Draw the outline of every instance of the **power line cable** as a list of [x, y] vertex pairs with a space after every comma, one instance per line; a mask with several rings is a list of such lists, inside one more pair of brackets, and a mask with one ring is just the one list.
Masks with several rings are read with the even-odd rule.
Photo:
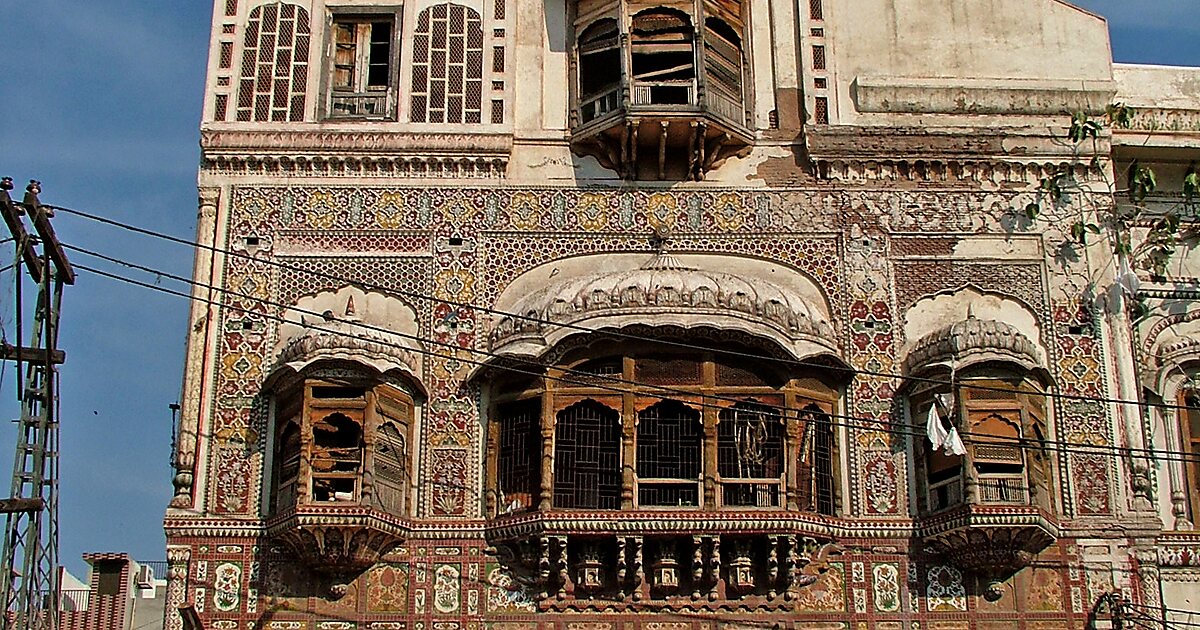
[[[597, 379], [634, 387], [647, 388], [670, 395], [695, 397], [698, 393], [660, 385], [639, 383], [613, 376], [563, 369], [567, 373], [589, 380], [584, 381], [542, 373], [548, 366], [531, 360], [498, 354], [394, 331], [359, 322], [345, 322], [360, 328], [447, 348], [453, 351], [486, 356], [503, 360], [514, 360], [527, 365], [531, 369], [521, 369], [506, 365], [448, 355], [392, 344], [396, 347], [421, 354], [455, 359], [467, 363], [575, 385], [583, 385], [622, 394], [634, 391], [595, 383]], [[963, 441], [1060, 452], [1132, 457], [1136, 454], [1164, 461], [1200, 462], [1200, 454], [1188, 452], [1124, 447], [1055, 440], [1037, 440], [1030, 438], [1011, 438], [986, 435], [976, 440], [971, 433], [962, 432]], [[210, 285], [72, 245], [63, 244], [69, 249], [164, 278], [271, 306], [319, 317], [323, 314]], [[871, 418], [822, 411], [826, 417], [857, 421], [863, 424], [830, 421], [833, 426], [913, 437], [925, 437], [924, 432], [903, 429], [899, 423]], [[80, 267], [86, 271], [120, 281], [192, 300], [232, 309], [284, 323], [297, 323], [283, 318], [161, 287], [90, 267]], [[310, 327], [324, 332], [380, 343], [378, 339], [358, 336], [342, 331]], [[737, 403], [742, 399], [718, 395], [705, 395], [704, 398]], [[807, 412], [801, 409], [785, 409], [782, 416], [794, 415], [799, 417]], [[710, 407], [720, 410], [726, 407], [700, 401], [694, 405], [704, 408]]]
[[[437, 298], [417, 292], [379, 285], [360, 280], [354, 280], [272, 259], [260, 258], [248, 253], [196, 242], [83, 211], [59, 206], [46, 206], [51, 208], [128, 231], [212, 252], [240, 258], [286, 270], [302, 273], [422, 301], [434, 301], [483, 313], [592, 334], [600, 332], [619, 339], [643, 342], [651, 341], [665, 345], [694, 350], [701, 349], [693, 344], [674, 340], [652, 338], [620, 331], [600, 330], [572, 323], [559, 322], [525, 314], [516, 313], [449, 299]], [[1030, 394], [1055, 399], [1107, 403], [1178, 410], [1186, 410], [1190, 407], [1173, 403], [1144, 401], [1047, 391], [1029, 392], [1015, 389], [960, 381], [954, 382], [941, 379], [825, 364], [785, 357], [767, 357], [725, 348], [713, 350], [724, 355], [757, 360], [763, 360], [803, 367], [844, 372], [852, 376], [858, 374], [885, 378], [987, 391]]]

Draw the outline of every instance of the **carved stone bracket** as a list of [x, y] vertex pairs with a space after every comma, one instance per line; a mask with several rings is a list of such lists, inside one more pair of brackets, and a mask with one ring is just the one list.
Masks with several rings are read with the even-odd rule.
[[337, 599], [346, 594], [349, 582], [378, 562], [382, 555], [404, 540], [408, 531], [407, 525], [366, 508], [324, 508], [310, 512], [298, 510], [278, 519], [268, 525], [268, 534], [287, 545], [306, 566], [330, 580], [329, 594]]
[[990, 513], [968, 507], [951, 514], [947, 520], [938, 523], [922, 537], [928, 549], [963, 570], [981, 577], [989, 582], [985, 597], [995, 602], [1002, 594], [999, 583], [1029, 565], [1035, 556], [1054, 542], [1058, 535], [1056, 527], [1044, 518], [1038, 509], [1027, 509]]

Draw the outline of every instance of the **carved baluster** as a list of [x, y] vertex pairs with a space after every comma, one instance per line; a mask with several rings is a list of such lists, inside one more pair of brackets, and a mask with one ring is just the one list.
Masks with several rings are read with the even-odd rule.
[[569, 586], [571, 591], [573, 591], [573, 586], [570, 582], [567, 569], [568, 556], [567, 547], [567, 539], [564, 535], [553, 538], [555, 544], [553, 568], [553, 579], [558, 585], [557, 597], [562, 600], [567, 596]]
[[540, 599], [545, 599], [549, 594], [551, 575], [550, 544], [549, 538], [543, 536], [537, 539], [538, 555], [539, 582], [540, 588]]
[[631, 563], [632, 579], [633, 583], [632, 588], [632, 596], [635, 601], [642, 599], [646, 581], [645, 579], [643, 555], [643, 540], [639, 537], [631, 537], [631, 543], [633, 547], [633, 559]]
[[768, 596], [773, 599], [777, 597], [779, 593], [778, 588], [780, 572], [780, 549], [783, 537], [774, 536], [768, 538], [768, 555], [767, 564]]
[[701, 587], [704, 576], [703, 539], [699, 536], [692, 536], [693, 549], [692, 560], [692, 597], [698, 600], [701, 596]]
[[711, 540], [711, 549], [709, 559], [709, 568], [711, 579], [711, 585], [709, 593], [709, 600], [716, 600], [722, 595], [721, 591], [723, 584], [723, 580], [721, 577], [721, 560], [720, 537], [713, 537]]
[[788, 545], [787, 556], [787, 566], [785, 574], [785, 597], [788, 599], [794, 599], [797, 595], [797, 589], [801, 568], [801, 561], [799, 553], [800, 545], [800, 536], [792, 536], [786, 538]]
[[622, 597], [627, 595], [628, 564], [629, 546], [629, 539], [620, 536], [617, 541], [618, 546], [617, 561], [617, 583], [618, 589]]

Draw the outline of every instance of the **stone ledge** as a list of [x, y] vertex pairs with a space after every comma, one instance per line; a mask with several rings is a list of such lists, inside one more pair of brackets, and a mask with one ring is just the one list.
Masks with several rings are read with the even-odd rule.
[[1040, 115], [1058, 116], [1078, 111], [1101, 113], [1117, 93], [1114, 81], [1024, 81], [1011, 79], [903, 78], [858, 76], [852, 85], [852, 94], [859, 112], [872, 113]]

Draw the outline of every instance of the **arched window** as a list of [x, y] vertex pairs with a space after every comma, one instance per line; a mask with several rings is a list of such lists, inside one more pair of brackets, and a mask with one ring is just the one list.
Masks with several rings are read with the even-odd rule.
[[[493, 384], [488, 437], [490, 496], [496, 497], [491, 513], [497, 516], [549, 505], [556, 509], [723, 508], [771, 508], [835, 514], [837, 453], [831, 415], [838, 395], [817, 370], [793, 375], [752, 361], [728, 360], [709, 352], [686, 354], [648, 346], [626, 354], [595, 356], [585, 349], [561, 362], [553, 371], [562, 375], [539, 379], [500, 379]], [[552, 434], [543, 436], [543, 409], [554, 415]], [[545, 460], [550, 459], [550, 470], [542, 473]]]
[[1052, 510], [1053, 464], [1046, 450], [1045, 401], [1040, 389], [1034, 382], [995, 367], [962, 377], [962, 385], [952, 392], [948, 387], [939, 387], [912, 396], [914, 416], [927, 434], [934, 423], [941, 423], [943, 433], [955, 428], [963, 442], [964, 456], [955, 455], [948, 447], [934, 448], [929, 438], [920, 441], [919, 463], [923, 467], [925, 510], [931, 512], [956, 507], [970, 500], [978, 504], [1036, 506]]
[[728, 23], [718, 18], [710, 17], [705, 22], [704, 38], [705, 56], [705, 69], [707, 96], [715, 111], [735, 121], [744, 120], [743, 103], [743, 77], [744, 67], [741, 37]]
[[1191, 500], [1193, 523], [1200, 521], [1200, 390], [1192, 389], [1187, 389], [1182, 391], [1179, 397], [1179, 405], [1184, 408], [1179, 411], [1183, 449], [1191, 454], [1190, 461], [1186, 464], [1187, 476], [1187, 485]]
[[312, 485], [311, 496], [314, 501], [356, 501], [359, 497], [359, 484], [363, 453], [362, 431], [361, 420], [353, 419], [342, 413], [333, 413], [314, 422], [312, 426], [313, 439], [310, 460]]
[[458, 4], [446, 3], [427, 8], [419, 14], [413, 36], [412, 82], [411, 101], [411, 121], [422, 123], [477, 124], [482, 122], [483, 34], [481, 17], [475, 10]]
[[703, 430], [700, 411], [676, 401], [666, 399], [640, 412], [637, 433], [638, 505], [647, 506], [698, 506], [700, 498], [701, 464]]
[[399, 516], [408, 515], [411, 490], [411, 434], [415, 413], [412, 398], [397, 387], [365, 375], [361, 379], [344, 377], [345, 370], [332, 371], [337, 375], [322, 379], [323, 370], [318, 368], [304, 377], [286, 381], [274, 391], [278, 428], [275, 434], [272, 481], [273, 486], [271, 510], [276, 513], [313, 504], [369, 507]]
[[694, 32], [690, 16], [677, 10], [659, 7], [645, 10], [634, 16], [632, 21], [631, 46], [632, 101], [635, 105], [664, 104], [695, 104], [695, 53], [693, 45]]
[[585, 123], [617, 109], [622, 71], [619, 31], [617, 20], [610, 18], [604, 18], [592, 23], [580, 35], [577, 41], [578, 51], [578, 86], [581, 115]]
[[753, 401], [744, 401], [721, 411], [718, 427], [718, 469], [722, 490], [722, 503], [727, 506], [776, 507], [780, 505], [781, 485], [783, 474], [783, 429], [779, 410]]
[[593, 400], [584, 400], [558, 412], [557, 417], [554, 455], [555, 473], [554, 506], [562, 508], [603, 509], [616, 509], [620, 506], [621, 484], [620, 458], [621, 430], [618, 412]]
[[834, 460], [835, 454], [833, 425], [829, 416], [818, 406], [814, 404], [806, 407], [799, 415], [802, 426], [802, 439], [800, 447], [800, 459], [796, 475], [797, 479], [798, 503], [801, 509], [827, 515], [835, 515], [836, 501], [834, 490]]
[[237, 121], [274, 122], [291, 122], [303, 120], [306, 100], [310, 31], [309, 13], [303, 8], [293, 4], [277, 3], [256, 7], [250, 13], [243, 42], [243, 60], [238, 90]]
[[498, 406], [495, 421], [499, 423], [499, 449], [497, 465], [497, 492], [498, 510], [503, 513], [510, 513], [534, 507], [540, 486], [541, 470], [540, 439], [541, 400], [536, 399], [513, 402]]

